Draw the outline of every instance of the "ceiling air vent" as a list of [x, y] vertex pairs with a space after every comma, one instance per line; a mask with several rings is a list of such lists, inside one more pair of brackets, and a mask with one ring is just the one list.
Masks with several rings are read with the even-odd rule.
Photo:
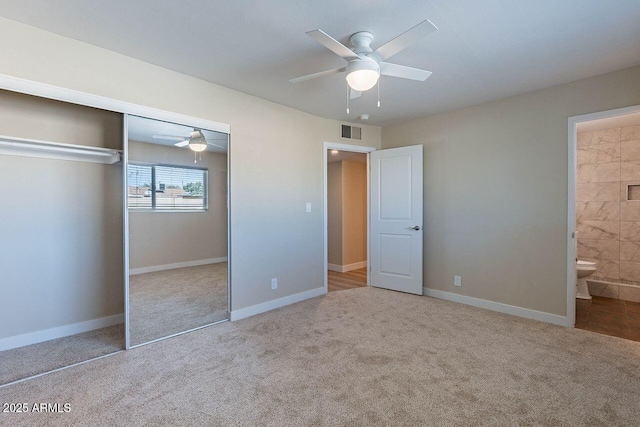
[[361, 140], [361, 136], [362, 132], [360, 127], [358, 127], [347, 125], [342, 125], [341, 128], [341, 137], [344, 139]]

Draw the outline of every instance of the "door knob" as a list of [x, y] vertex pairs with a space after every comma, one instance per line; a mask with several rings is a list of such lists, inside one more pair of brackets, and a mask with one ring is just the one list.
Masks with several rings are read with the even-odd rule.
[[420, 226], [417, 225], [413, 227], [408, 227], [408, 229], [419, 231], [420, 230]]

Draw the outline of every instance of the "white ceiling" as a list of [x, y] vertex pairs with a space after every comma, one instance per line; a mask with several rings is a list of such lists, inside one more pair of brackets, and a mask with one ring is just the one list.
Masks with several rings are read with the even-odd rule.
[[600, 119], [583, 122], [577, 124], [577, 132], [587, 132], [607, 129], [621, 127], [632, 126], [640, 124], [640, 113], [633, 113], [629, 114]]
[[[128, 139], [136, 141], [171, 146], [189, 138], [191, 133], [194, 129], [192, 127], [146, 118], [134, 116], [129, 116], [128, 121]], [[202, 133], [209, 144], [206, 151], [222, 153], [226, 153], [228, 149], [228, 135], [223, 133], [202, 129]], [[178, 148], [189, 149], [188, 146]]]
[[[385, 0], [237, 0], [233, 1], [193, 0], [172, 1], [168, 0], [0, 0], [0, 16], [41, 28], [324, 117], [352, 121], [362, 113], [371, 114], [370, 124], [383, 125], [548, 87], [640, 64], [640, 0], [427, 0], [404, 2]], [[345, 65], [343, 60], [307, 36], [305, 32], [320, 28], [346, 45], [352, 33], [365, 30], [374, 33], [373, 49], [427, 18], [440, 27], [438, 31], [391, 58], [390, 62], [430, 70], [434, 73], [425, 83], [387, 77], [381, 79], [382, 108], [375, 108], [375, 89], [352, 102], [350, 116], [345, 111], [345, 83], [343, 74], [297, 84], [288, 83], [289, 78]]]

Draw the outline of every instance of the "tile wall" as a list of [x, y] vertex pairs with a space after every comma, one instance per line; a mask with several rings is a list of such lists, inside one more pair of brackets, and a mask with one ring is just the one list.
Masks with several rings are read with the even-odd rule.
[[626, 127], [578, 133], [577, 148], [577, 171], [576, 208], [578, 240], [578, 257], [583, 260], [598, 262], [598, 270], [591, 278], [604, 281], [625, 284], [631, 286], [620, 286], [608, 291], [613, 295], [603, 295], [640, 302], [640, 200], [627, 200], [627, 185], [640, 185], [640, 125]]

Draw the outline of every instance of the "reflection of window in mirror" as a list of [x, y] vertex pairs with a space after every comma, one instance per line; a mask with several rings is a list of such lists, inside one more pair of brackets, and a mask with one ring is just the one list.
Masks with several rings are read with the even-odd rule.
[[153, 165], [138, 163], [130, 163], [127, 170], [128, 180], [128, 203], [129, 209], [142, 210], [162, 210], [183, 211], [208, 210], [208, 169], [168, 165]]

